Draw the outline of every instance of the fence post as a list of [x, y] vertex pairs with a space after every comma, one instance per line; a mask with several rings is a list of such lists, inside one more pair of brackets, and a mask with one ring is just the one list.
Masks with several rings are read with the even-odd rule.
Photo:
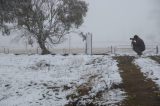
[[64, 47], [63, 50], [63, 54], [66, 54], [66, 51]]
[[114, 47], [114, 54], [116, 54], [116, 47]]
[[159, 53], [158, 44], [156, 47], [156, 54], [158, 54]]
[[38, 46], [37, 48], [37, 55], [38, 53]]
[[112, 53], [112, 45], [111, 47], [111, 55]]
[[9, 53], [9, 48], [8, 50], [8, 55]]
[[4, 55], [5, 53], [5, 47], [4, 49]]

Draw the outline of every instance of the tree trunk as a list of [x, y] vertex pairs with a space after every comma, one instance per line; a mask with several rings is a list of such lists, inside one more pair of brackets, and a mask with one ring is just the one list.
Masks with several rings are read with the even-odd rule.
[[42, 51], [41, 54], [43, 55], [52, 53], [45, 47], [45, 42], [40, 39], [38, 39], [38, 43]]

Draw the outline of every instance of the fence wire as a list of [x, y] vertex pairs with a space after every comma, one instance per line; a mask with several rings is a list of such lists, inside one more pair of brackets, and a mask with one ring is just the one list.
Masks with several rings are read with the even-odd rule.
[[[135, 54], [135, 52], [133, 51], [131, 46], [129, 45], [118, 45], [116, 46], [108, 46], [104, 47], [100, 48], [102, 47], [94, 48], [93, 46], [92, 51], [93, 55], [96, 54], [102, 55], [107, 54]], [[41, 53], [41, 49], [39, 47], [29, 48], [14, 48], [0, 47], [0, 53], [11, 54], [39, 54]], [[53, 54], [85, 54], [85, 50], [84, 46], [83, 48], [66, 48], [68, 47], [60, 48], [49, 48], [48, 46], [48, 48], [51, 52]], [[159, 54], [159, 46], [157, 45], [146, 45], [146, 50], [143, 52], [146, 54]]]

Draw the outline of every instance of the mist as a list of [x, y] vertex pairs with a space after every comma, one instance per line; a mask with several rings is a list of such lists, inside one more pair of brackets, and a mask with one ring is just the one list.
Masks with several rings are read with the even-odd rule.
[[158, 14], [157, 10], [158, 6], [156, 2], [157, 0], [88, 0], [89, 4], [89, 9], [85, 22], [82, 26], [81, 29], [84, 31], [93, 33], [93, 45], [96, 46], [112, 45], [117, 44], [117, 45], [126, 44], [130, 44], [129, 38], [134, 36], [136, 34], [140, 36], [147, 44], [159, 44], [160, 36], [159, 28], [157, 20], [158, 20], [157, 16]]
[[[139, 36], [143, 39], [147, 46], [148, 45], [160, 45], [160, 14], [160, 0], [85, 0], [87, 1], [89, 5], [89, 9], [87, 15], [84, 20], [84, 24], [80, 27], [80, 30], [84, 32], [91, 32], [93, 35], [93, 47], [100, 47], [102, 48], [113, 45], [130, 45], [130, 41], [129, 38], [133, 37], [135, 34]], [[66, 37], [68, 40], [62, 44], [62, 47], [67, 47], [67, 49], [70, 44], [71, 48], [85, 47], [85, 43], [82, 40], [79, 35], [75, 34], [71, 34], [71, 35]], [[8, 40], [3, 40], [7, 38], [1, 38], [0, 43], [1, 46], [6, 46], [8, 43], [10, 47], [14, 44], [10, 44]], [[70, 36], [70, 41], [69, 39]]]

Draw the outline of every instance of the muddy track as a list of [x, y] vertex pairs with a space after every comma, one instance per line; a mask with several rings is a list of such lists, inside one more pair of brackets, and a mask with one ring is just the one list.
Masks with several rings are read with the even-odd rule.
[[116, 57], [114, 58], [118, 61], [118, 65], [120, 72], [120, 74], [123, 80], [123, 87], [126, 92], [128, 97], [123, 101], [121, 106], [160, 106], [160, 99], [156, 93], [154, 92], [157, 91], [158, 91], [158, 87], [156, 85], [151, 79], [147, 79], [140, 70], [139, 67], [134, 64], [133, 63], [134, 57], [128, 56], [119, 56], [121, 57]]

